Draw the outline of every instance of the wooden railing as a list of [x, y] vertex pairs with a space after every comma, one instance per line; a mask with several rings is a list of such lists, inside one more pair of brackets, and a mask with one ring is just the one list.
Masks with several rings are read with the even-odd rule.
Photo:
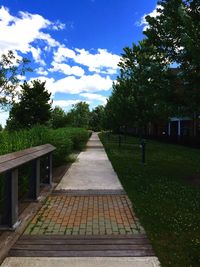
[[27, 163], [31, 163], [31, 173], [29, 177], [29, 184], [28, 199], [35, 201], [37, 200], [40, 192], [40, 161], [41, 157], [47, 157], [48, 161], [47, 166], [47, 179], [46, 183], [51, 185], [52, 181], [52, 153], [56, 148], [50, 144], [46, 144], [40, 146], [34, 147], [20, 151], [0, 156], [0, 174], [4, 174], [4, 188], [3, 193], [4, 195], [3, 208], [0, 209], [3, 211], [3, 221], [0, 222], [0, 229], [11, 229], [15, 228], [18, 223], [18, 168], [23, 165]]

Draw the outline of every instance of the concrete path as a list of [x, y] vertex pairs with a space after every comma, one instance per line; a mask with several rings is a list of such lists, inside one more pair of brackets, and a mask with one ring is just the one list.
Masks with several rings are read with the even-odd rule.
[[[92, 240], [92, 236], [96, 234], [104, 236], [110, 234], [115, 236], [115, 240], [120, 241], [120, 234], [131, 235], [134, 240], [134, 235], [140, 235], [145, 236], [145, 233], [134, 213], [129, 203], [128, 197], [121, 192], [123, 188], [116, 175], [100, 141], [97, 134], [94, 133], [88, 142], [86, 150], [80, 154], [77, 161], [75, 162], [64, 176], [54, 192], [47, 200], [42, 208], [30, 223], [20, 240], [15, 245], [11, 251], [12, 257], [7, 257], [1, 266], [6, 267], [70, 267], [154, 267], [160, 266], [157, 257], [146, 254], [142, 257], [131, 257], [127, 256], [119, 257], [121, 251], [116, 254], [118, 257], [106, 256], [109, 252], [104, 247], [104, 253], [103, 257], [96, 256], [90, 257], [86, 256], [82, 258], [81, 251], [79, 257], [74, 257], [73, 251], [62, 250], [63, 252], [73, 257], [57, 257], [56, 250], [53, 257], [29, 257], [29, 250], [32, 246], [32, 255], [37, 256], [36, 251], [40, 256], [40, 249], [33, 243], [38, 241], [54, 249], [54, 236], [56, 233], [57, 243], [60, 235], [62, 244], [65, 237], [70, 239], [63, 242], [71, 244], [71, 240], [80, 238]], [[21, 257], [19, 252], [24, 253], [20, 246], [25, 248], [26, 257]], [[45, 235], [50, 235], [49, 243], [45, 241]], [[29, 248], [21, 244], [26, 244], [28, 239]], [[87, 251], [87, 242], [83, 247]], [[102, 192], [107, 190], [109, 193]], [[47, 250], [45, 245], [42, 247]], [[35, 239], [36, 235], [36, 241], [30, 241]], [[95, 246], [102, 246], [100, 244]]]
[[17, 257], [19, 258], [12, 257], [10, 257], [5, 260], [3, 265], [1, 266], [4, 267], [158, 267], [159, 263], [156, 257], [146, 257], [140, 258], [136, 257], [126, 258], [116, 258], [111, 257], [107, 258], [98, 257], [94, 258], [90, 258], [86, 257], [82, 258], [44, 258], [25, 258]]
[[65, 175], [55, 190], [99, 190], [103, 189], [110, 190], [121, 190], [122, 186], [117, 177], [116, 173], [115, 173], [102, 145], [97, 134], [93, 133], [87, 145], [87, 149], [79, 155], [77, 160]]

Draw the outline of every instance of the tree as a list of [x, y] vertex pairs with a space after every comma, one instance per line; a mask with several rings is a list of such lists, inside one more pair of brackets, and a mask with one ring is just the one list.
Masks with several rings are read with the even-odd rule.
[[194, 135], [196, 131], [195, 121], [200, 113], [200, 90], [199, 86], [200, 82], [200, 23], [199, 0], [163, 0], [159, 2], [159, 9], [157, 10], [159, 14], [157, 17], [145, 17], [149, 24], [149, 28], [144, 32], [147, 37], [149, 44], [156, 46], [158, 51], [162, 51], [165, 55], [166, 59], [171, 63], [178, 63], [179, 73], [178, 78], [184, 89], [182, 92], [183, 98], [182, 105], [180, 109], [183, 115], [194, 117]]
[[133, 125], [135, 121], [136, 108], [135, 105], [134, 97], [132, 93], [131, 81], [127, 79], [120, 79], [119, 76], [117, 82], [113, 84], [113, 90], [112, 94], [109, 98], [105, 108], [105, 126], [107, 129], [111, 129], [116, 132], [120, 132], [120, 127], [125, 126], [125, 127]]
[[[195, 119], [200, 112], [200, 108], [199, 104], [200, 100], [199, 86], [200, 82], [200, 28], [199, 26], [200, 12], [198, 11], [199, 1], [195, 0], [160, 0], [157, 11], [158, 15], [155, 17], [147, 16], [146, 19], [149, 25], [144, 32], [146, 38], [133, 46], [124, 48], [121, 60], [119, 64], [120, 68], [120, 74], [117, 80], [113, 87], [113, 93], [109, 99], [105, 110], [107, 121], [112, 128], [118, 128], [123, 125], [136, 125], [141, 131], [147, 123], [161, 121], [165, 121], [172, 116], [177, 115], [188, 115], [194, 113]], [[178, 71], [173, 70], [169, 67], [173, 63], [178, 64]]]
[[63, 109], [61, 107], [57, 106], [52, 110], [51, 115], [51, 119], [50, 121], [51, 125], [54, 129], [64, 127], [69, 123], [67, 115]]
[[30, 61], [25, 58], [19, 59], [17, 59], [12, 51], [10, 51], [6, 54], [3, 54], [0, 59], [0, 108], [5, 108], [12, 104], [14, 99], [18, 94], [17, 87], [19, 83], [18, 75], [24, 75], [26, 71], [30, 71], [31, 69], [26, 67], [27, 63]]
[[100, 105], [96, 107], [96, 108], [91, 111], [90, 118], [90, 126], [93, 130], [98, 131], [99, 131], [103, 128], [104, 112], [104, 106]]
[[22, 90], [18, 103], [14, 103], [10, 111], [9, 118], [7, 122], [7, 129], [13, 129], [13, 130], [21, 128], [30, 128], [37, 124], [46, 124], [51, 117], [51, 107], [50, 98], [51, 94], [45, 89], [45, 83], [38, 80], [33, 80], [30, 85], [26, 82], [21, 86]]
[[72, 109], [71, 110], [68, 114], [68, 119], [69, 117], [70, 122], [73, 126], [80, 127], [88, 128], [89, 125], [90, 115], [89, 105], [85, 102], [80, 102], [78, 103], [73, 105]]
[[124, 53], [123, 53], [119, 64], [120, 68], [120, 74], [117, 80], [113, 87], [113, 92], [106, 107], [107, 118], [110, 118], [109, 123], [116, 130], [123, 126], [124, 127], [130, 126], [131, 127], [136, 126], [142, 132], [147, 123], [153, 122], [155, 119], [160, 120], [167, 119], [171, 113], [171, 106], [169, 102], [172, 90], [169, 67], [164, 58], [162, 53], [157, 53], [157, 49], [153, 46], [149, 46], [146, 40], [142, 40], [138, 45], [133, 44], [133, 46], [124, 48]]

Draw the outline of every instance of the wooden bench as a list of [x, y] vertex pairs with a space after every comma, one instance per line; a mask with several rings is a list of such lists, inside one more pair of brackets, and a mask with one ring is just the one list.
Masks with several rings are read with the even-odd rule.
[[52, 182], [52, 153], [56, 148], [50, 144], [46, 144], [40, 146], [34, 147], [20, 151], [0, 156], [0, 174], [4, 174], [5, 180], [4, 192], [5, 196], [3, 204], [3, 209], [4, 214], [3, 218], [3, 222], [4, 223], [0, 222], [0, 229], [11, 229], [15, 228], [18, 223], [18, 168], [23, 165], [30, 162], [31, 164], [31, 173], [29, 181], [29, 188], [28, 199], [35, 201], [37, 200], [39, 195], [40, 189], [40, 161], [41, 157], [47, 157], [47, 162], [48, 162], [46, 167], [47, 171], [47, 182], [50, 186]]

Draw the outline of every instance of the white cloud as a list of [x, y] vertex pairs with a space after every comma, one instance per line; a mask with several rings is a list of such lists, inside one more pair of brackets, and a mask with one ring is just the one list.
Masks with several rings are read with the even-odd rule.
[[62, 45], [63, 46], [61, 46], [57, 49], [58, 50], [54, 52], [54, 60], [55, 62], [60, 63], [64, 61], [68, 58], [72, 58], [72, 59], [76, 57], [76, 53], [73, 50], [66, 47]]
[[[77, 99], [75, 100], [57, 100], [53, 101], [53, 107], [58, 106], [68, 111], [72, 108], [72, 106], [78, 103], [83, 102], [81, 99]], [[91, 103], [91, 101], [85, 101], [84, 102], [86, 102], [89, 106]]]
[[52, 26], [52, 29], [55, 30], [61, 30], [65, 29], [66, 25], [63, 23], [62, 23], [58, 20], [55, 22], [54, 23]]
[[64, 28], [63, 24], [59, 24], [58, 22], [54, 23], [37, 14], [31, 14], [27, 12], [19, 12], [19, 15], [15, 17], [10, 14], [9, 9], [2, 6], [0, 9], [0, 53], [4, 53], [9, 50], [18, 51], [25, 53], [31, 52], [36, 62], [39, 63], [44, 64], [40, 57], [41, 51], [37, 48], [33, 48], [33, 42], [39, 40], [43, 40], [47, 45], [51, 47], [60, 46], [60, 43], [51, 37], [50, 34], [41, 31], [45, 29], [50, 29], [54, 27], [54, 25], [58, 29]]
[[25, 79], [27, 78], [23, 75], [17, 75], [17, 79], [21, 81], [27, 80]]
[[109, 76], [105, 77], [103, 77], [97, 74], [93, 74], [95, 75], [83, 75], [82, 77], [78, 78], [74, 76], [70, 76], [57, 80], [53, 79], [55, 78], [50, 78], [42, 76], [30, 79], [30, 81], [34, 79], [38, 79], [42, 81], [46, 81], [46, 87], [48, 91], [52, 93], [52, 95], [59, 92], [61, 93], [76, 94], [87, 92], [91, 93], [101, 91], [107, 91], [112, 88], [112, 85], [113, 81]]
[[48, 74], [48, 73], [44, 68], [40, 67], [35, 70], [35, 71], [37, 74], [47, 76]]
[[54, 54], [54, 63], [61, 63], [69, 60], [70, 59], [79, 64], [88, 67], [89, 71], [92, 72], [101, 73], [112, 74], [116, 74], [118, 69], [118, 64], [120, 60], [120, 56], [110, 53], [105, 49], [99, 49], [98, 48], [97, 53], [91, 53], [91, 52], [84, 49], [80, 49], [76, 48], [73, 50], [63, 46], [62, 46], [58, 48], [58, 49]]
[[63, 63], [59, 63], [53, 62], [52, 64], [53, 68], [50, 68], [49, 71], [54, 72], [60, 72], [66, 75], [74, 75], [80, 77], [84, 75], [85, 71], [81, 67], [77, 66], [73, 66], [71, 67], [70, 65]]
[[107, 102], [107, 98], [106, 97], [99, 94], [96, 94], [92, 93], [94, 94], [90, 93], [82, 93], [79, 95], [89, 100], [96, 100], [100, 101], [104, 104], [108, 103]]
[[54, 108], [56, 106], [61, 106], [59, 107], [64, 108], [71, 107], [73, 105], [78, 103], [82, 101], [83, 100], [54, 100], [53, 103]]
[[105, 78], [97, 74], [93, 74], [95, 75], [85, 75], [79, 78], [77, 78], [73, 76], [69, 76], [67, 77], [54, 82], [53, 87], [53, 92], [60, 92], [64, 93], [77, 94], [83, 92], [95, 92], [103, 90], [107, 91], [108, 90], [112, 87], [112, 81], [110, 77], [108, 76]]
[[155, 9], [151, 12], [147, 14], [144, 14], [141, 19], [141, 20], [138, 24], [140, 25], [138, 26], [143, 26], [143, 30], [146, 30], [148, 27], [148, 22], [146, 20], [146, 16], [156, 17], [160, 15], [160, 11], [159, 13], [158, 9], [162, 9], [164, 8], [160, 5], [156, 5]]
[[9, 112], [0, 112], [0, 124], [4, 127], [6, 124], [6, 120], [7, 120], [9, 116]]
[[40, 47], [36, 48], [32, 46], [30, 49], [31, 52], [34, 60], [35, 60], [35, 62], [40, 64], [40, 65], [44, 66], [47, 64], [44, 62], [45, 61], [41, 59], [41, 52], [42, 52], [40, 48], [38, 48]]
[[88, 51], [84, 49], [76, 49], [76, 50], [78, 53], [75, 58], [74, 60], [78, 63], [89, 67], [89, 71], [93, 71], [97, 72], [100, 71], [105, 68], [116, 70], [118, 69], [118, 64], [120, 60], [120, 56], [109, 53], [106, 49], [98, 49], [98, 53], [94, 54], [92, 54]]

